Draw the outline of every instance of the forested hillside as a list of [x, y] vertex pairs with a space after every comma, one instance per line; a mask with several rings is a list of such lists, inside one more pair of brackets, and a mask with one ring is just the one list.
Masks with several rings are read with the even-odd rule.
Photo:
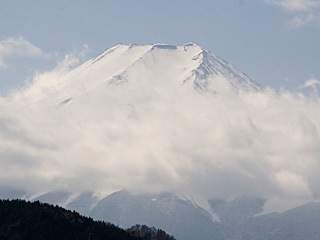
[[[139, 240], [146, 235], [136, 236], [126, 231], [111, 224], [100, 221], [95, 221], [91, 218], [84, 217], [74, 211], [69, 211], [57, 206], [55, 206], [38, 202], [29, 202], [22, 200], [0, 200], [0, 240], [58, 240], [101, 240]], [[162, 237], [167, 235], [163, 231], [159, 230], [159, 232]], [[153, 238], [142, 238], [145, 239], [156, 240], [153, 235]], [[174, 239], [172, 238], [162, 238], [158, 240], [167, 239]], [[151, 233], [151, 228], [146, 227], [146, 230], [149, 229]]]

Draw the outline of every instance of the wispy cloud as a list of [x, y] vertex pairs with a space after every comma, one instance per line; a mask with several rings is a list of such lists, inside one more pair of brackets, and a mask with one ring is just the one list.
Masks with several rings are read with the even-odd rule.
[[320, 80], [314, 79], [316, 78], [312, 78], [308, 80], [307, 80], [302, 87], [303, 88], [307, 88], [309, 87], [314, 88], [318, 86], [316, 85], [320, 86]]
[[9, 37], [2, 40], [0, 40], [0, 68], [7, 68], [8, 66], [6, 62], [5, 63], [5, 59], [9, 58], [18, 57], [26, 57], [35, 58], [44, 57], [48, 56], [48, 55], [44, 53], [41, 49], [35, 46], [31, 43], [22, 37], [18, 37]]
[[310, 78], [312, 79], [307, 80], [303, 85], [299, 86], [299, 89], [308, 89], [312, 91], [310, 92], [313, 96], [317, 96], [318, 94], [318, 90], [320, 87], [320, 80], [319, 80], [315, 78]]
[[320, 23], [320, 0], [267, 0], [267, 4], [268, 3], [272, 5], [280, 7], [285, 10], [290, 12], [294, 15], [290, 22], [291, 27], [298, 27], [309, 24], [314, 23]]
[[318, 0], [273, 0], [270, 2], [274, 5], [279, 6], [286, 10], [291, 11], [309, 11], [320, 7], [320, 1]]

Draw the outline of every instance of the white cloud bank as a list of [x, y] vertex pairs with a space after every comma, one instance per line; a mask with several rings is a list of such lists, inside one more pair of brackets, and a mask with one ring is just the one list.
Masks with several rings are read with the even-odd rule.
[[294, 27], [298, 27], [312, 23], [315, 23], [320, 24], [320, 1], [318, 0], [267, 0], [268, 3], [282, 8], [287, 11], [294, 13], [294, 16], [290, 22], [290, 25]]
[[31, 43], [22, 37], [21, 36], [19, 37], [9, 37], [2, 40], [0, 40], [0, 69], [3, 68], [7, 68], [8, 66], [5, 61], [5, 59], [15, 57], [25, 57], [36, 58], [48, 56], [44, 53], [43, 53], [41, 49], [35, 46]]
[[[65, 61], [59, 68], [52, 72], [37, 75], [33, 86], [26, 90], [22, 89], [13, 96], [0, 99], [0, 186], [23, 189], [31, 193], [38, 193], [60, 189], [72, 191], [94, 191], [107, 193], [124, 188], [140, 191], [157, 191], [166, 190], [179, 192], [186, 195], [210, 197], [235, 197], [245, 195], [257, 196], [272, 199], [296, 199], [300, 201], [319, 200], [320, 194], [320, 98], [316, 95], [309, 97], [288, 92], [276, 93], [270, 89], [260, 93], [250, 93], [222, 95], [201, 94], [181, 88], [178, 92], [171, 88], [163, 89], [163, 84], [153, 86], [126, 83], [115, 86], [102, 85], [93, 94], [85, 91], [72, 99], [63, 99], [56, 101], [52, 94], [64, 83], [68, 86], [68, 80], [75, 72], [67, 73], [65, 66], [69, 66], [69, 61]], [[85, 83], [89, 80], [79, 77], [77, 87], [87, 89]], [[46, 88], [40, 84], [46, 82], [53, 83]], [[37, 98], [32, 98], [25, 92], [36, 94]], [[73, 87], [69, 85], [68, 91], [72, 91]], [[138, 79], [144, 74], [139, 72]]]

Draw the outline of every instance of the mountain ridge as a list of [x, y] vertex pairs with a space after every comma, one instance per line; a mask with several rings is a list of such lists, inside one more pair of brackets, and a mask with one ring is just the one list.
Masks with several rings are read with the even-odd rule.
[[[65, 204], [58, 202], [62, 199], [68, 199], [65, 194], [69, 193], [58, 192], [41, 196], [32, 200], [33, 201], [47, 202], [56, 205], [62, 205], [67, 209], [74, 210], [86, 216], [89, 216], [96, 220], [111, 222], [124, 228], [130, 227], [135, 224], [144, 224], [162, 229], [180, 239], [186, 239], [190, 240], [197, 239], [232, 239], [236, 240], [251, 239], [297, 239], [301, 240], [307, 238], [312, 240], [312, 236], [320, 236], [318, 225], [319, 221], [318, 214], [320, 211], [320, 202], [311, 202], [294, 208], [281, 213], [268, 213], [260, 215], [256, 213], [262, 213], [265, 200], [258, 198], [247, 197], [237, 198], [231, 201], [219, 198], [215, 199], [209, 199], [209, 204], [219, 217], [218, 221], [210, 218], [210, 213], [196, 204], [189, 199], [179, 194], [166, 192], [155, 194], [134, 194], [127, 191], [123, 190], [111, 194], [101, 199], [91, 207], [87, 206], [90, 211], [85, 212], [83, 206], [90, 201], [85, 201], [96, 196], [88, 193], [80, 202], [77, 198]], [[293, 230], [291, 226], [295, 226]]]

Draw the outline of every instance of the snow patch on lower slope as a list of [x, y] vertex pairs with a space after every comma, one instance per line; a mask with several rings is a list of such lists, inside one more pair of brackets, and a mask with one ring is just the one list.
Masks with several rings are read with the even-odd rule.
[[211, 217], [213, 222], [221, 223], [219, 222], [221, 222], [220, 218], [212, 209], [209, 203], [208, 202], [207, 198], [203, 197], [203, 198], [195, 196], [190, 198], [192, 202], [193, 202], [195, 206], [200, 207], [209, 213]]

